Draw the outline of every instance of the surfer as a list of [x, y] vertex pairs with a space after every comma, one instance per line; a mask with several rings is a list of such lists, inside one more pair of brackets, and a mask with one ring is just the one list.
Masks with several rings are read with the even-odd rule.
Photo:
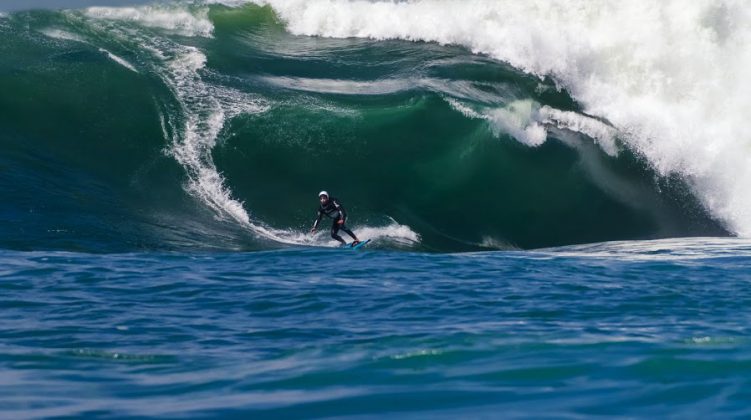
[[311, 233], [315, 233], [320, 222], [324, 215], [334, 220], [333, 221], [331, 232], [331, 237], [342, 243], [344, 245], [346, 245], [346, 241], [338, 235], [338, 231], [341, 229], [354, 239], [352, 245], [356, 245], [360, 242], [352, 231], [345, 226], [345, 222], [347, 217], [345, 209], [336, 198], [330, 197], [326, 191], [321, 191], [319, 194], [320, 205], [318, 211], [318, 215], [311, 230]]

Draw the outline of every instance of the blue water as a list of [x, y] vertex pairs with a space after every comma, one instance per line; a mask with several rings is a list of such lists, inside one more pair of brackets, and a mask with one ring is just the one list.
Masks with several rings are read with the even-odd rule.
[[4, 418], [73, 416], [94, 417], [230, 417], [245, 418], [380, 417], [578, 417], [583, 416], [664, 417], [749, 416], [751, 391], [751, 242], [731, 239], [685, 239], [681, 240], [612, 243], [534, 251], [432, 254], [372, 250], [296, 249], [243, 253], [140, 253], [100, 255], [79, 253], [3, 251], [0, 255], [0, 377], [0, 411]]

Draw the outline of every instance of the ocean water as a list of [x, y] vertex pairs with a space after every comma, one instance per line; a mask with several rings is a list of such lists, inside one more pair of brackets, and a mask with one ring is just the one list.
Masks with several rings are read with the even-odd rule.
[[[36, 4], [61, 10], [0, 8], [0, 300], [0, 418], [77, 417], [539, 417], [749, 417], [750, 318], [751, 140], [745, 119], [751, 98], [746, 73], [751, 63], [751, 9], [742, 1], [580, 2], [197, 0], [193, 1]], [[326, 230], [309, 235], [321, 188], [340, 198], [350, 214], [349, 226], [373, 243], [361, 251], [338, 249]]]
[[63, 252], [3, 252], [0, 368], [3, 374], [0, 408], [4, 417], [182, 417], [251, 418], [378, 417], [578, 417], [595, 416], [642, 417], [747, 417], [751, 382], [751, 286], [749, 282], [751, 243], [739, 240], [695, 239], [613, 243], [548, 250], [450, 254], [312, 249], [294, 249], [260, 252], [87, 254]]

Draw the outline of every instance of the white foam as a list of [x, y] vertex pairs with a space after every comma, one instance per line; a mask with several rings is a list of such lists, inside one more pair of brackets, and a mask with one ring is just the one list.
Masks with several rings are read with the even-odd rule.
[[541, 145], [547, 139], [547, 132], [543, 126], [535, 118], [537, 105], [532, 100], [521, 100], [514, 101], [504, 107], [492, 109], [485, 114], [486, 118], [491, 122], [491, 127], [495, 135], [498, 136], [502, 133], [508, 133], [522, 143], [532, 147]]
[[453, 108], [457, 111], [463, 114], [465, 117], [473, 119], [487, 119], [484, 115], [476, 111], [469, 106], [465, 105], [453, 98], [444, 98], [451, 106]]
[[[410, 248], [420, 243], [420, 235], [415, 232], [408, 226], [400, 224], [392, 220], [390, 224], [383, 226], [354, 225], [352, 228], [353, 232], [362, 240], [369, 239], [373, 241], [374, 245], [383, 245]], [[331, 238], [328, 229], [323, 229], [314, 235], [289, 232], [290, 243], [309, 245], [334, 247], [339, 246], [339, 242]], [[346, 233], [340, 233], [345, 239], [349, 239]]]
[[134, 22], [147, 27], [163, 29], [176, 34], [187, 36], [211, 37], [214, 29], [212, 22], [208, 19], [208, 8], [204, 7], [191, 10], [176, 5], [174, 6], [151, 6], [129, 7], [91, 7], [85, 10], [85, 14], [92, 18]]
[[504, 240], [488, 236], [484, 236], [481, 241], [478, 245], [482, 247], [491, 249], [500, 250], [508, 250], [517, 249], [519, 248]]
[[80, 36], [58, 28], [46, 28], [39, 31], [47, 37], [55, 39], [65, 40], [79, 42], [84, 43], [88, 43], [84, 38]]
[[[663, 175], [678, 173], [688, 182], [707, 208], [732, 231], [745, 236], [751, 235], [751, 130], [747, 129], [748, 112], [751, 108], [751, 85], [747, 80], [751, 57], [751, 3], [744, 0], [666, 0], [662, 1], [640, 0], [621, 2], [606, 0], [578, 1], [518, 0], [446, 0], [442, 1], [418, 0], [407, 2], [347, 0], [256, 0], [258, 4], [271, 4], [293, 34], [335, 37], [360, 37], [430, 41], [463, 45], [478, 53], [484, 53], [532, 74], [550, 76], [573, 95], [588, 114], [606, 118], [629, 146], [643, 155]], [[527, 145], [539, 144], [541, 132], [534, 127], [515, 132]], [[570, 115], [553, 112], [548, 115], [549, 119], [587, 132], [590, 128], [571, 124]], [[518, 129], [514, 114], [496, 114], [497, 123]], [[599, 143], [607, 150], [609, 141]]]
[[583, 134], [595, 140], [607, 154], [614, 156], [618, 154], [618, 148], [615, 141], [616, 131], [613, 127], [593, 118], [569, 111], [563, 111], [547, 106], [542, 106], [531, 100], [521, 100], [513, 101], [502, 107], [488, 107], [478, 110], [453, 98], [445, 98], [452, 108], [469, 118], [488, 120], [493, 134], [498, 137], [507, 133], [518, 141], [532, 147], [538, 146], [545, 142], [548, 136], [548, 126]]
[[373, 95], [390, 94], [409, 89], [420, 83], [406, 79], [387, 79], [372, 81], [361, 81], [315, 78], [265, 76], [260, 78], [264, 82], [289, 89], [311, 92], [319, 92], [349, 95]]
[[99, 51], [104, 53], [112, 60], [126, 68], [136, 73], [139, 73], [137, 69], [130, 63], [126, 60], [105, 49], [99, 47]]
[[211, 157], [211, 152], [224, 125], [225, 121], [241, 113], [255, 113], [262, 112], [266, 109], [262, 102], [252, 97], [227, 88], [217, 88], [205, 83], [198, 72], [205, 66], [206, 56], [195, 47], [182, 47], [182, 51], [169, 62], [164, 80], [172, 87], [178, 100], [183, 107], [185, 121], [182, 128], [174, 131], [180, 134], [174, 138], [171, 153], [186, 170], [189, 176], [188, 191], [203, 201], [220, 216], [228, 216], [232, 219], [267, 236], [274, 236], [259, 226], [255, 226], [241, 203], [233, 198], [231, 192], [225, 185], [224, 179], [215, 166]]
[[539, 109], [538, 113], [540, 120], [545, 123], [554, 125], [558, 128], [584, 134], [595, 140], [608, 155], [615, 156], [618, 154], [618, 147], [615, 140], [618, 132], [611, 126], [593, 118], [569, 111], [562, 111], [548, 106], [544, 106]]
[[495, 108], [486, 108], [482, 110], [477, 110], [452, 98], [445, 98], [452, 108], [469, 118], [487, 120], [493, 133], [497, 137], [507, 134], [524, 144], [534, 147], [543, 144], [547, 137], [547, 131], [537, 117], [537, 111], [538, 105], [533, 101], [529, 100], [513, 101], [506, 106]]
[[399, 224], [394, 221], [389, 225], [381, 227], [367, 226], [356, 227], [355, 233], [359, 238], [370, 239], [377, 243], [387, 243], [391, 245], [397, 245], [410, 247], [419, 243], [421, 239], [419, 234], [415, 232], [408, 226]]

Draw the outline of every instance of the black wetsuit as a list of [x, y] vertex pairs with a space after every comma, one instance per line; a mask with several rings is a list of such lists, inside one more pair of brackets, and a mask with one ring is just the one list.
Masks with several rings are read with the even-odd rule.
[[[324, 215], [334, 220], [331, 229], [331, 237], [342, 243], [346, 243], [338, 234], [339, 229], [344, 231], [357, 242], [357, 238], [353, 232], [345, 226], [347, 216], [344, 207], [339, 203], [338, 199], [331, 197], [326, 203], [319, 206], [317, 218], [312, 228], [316, 229]], [[343, 219], [345, 223], [339, 224], [338, 222]]]

